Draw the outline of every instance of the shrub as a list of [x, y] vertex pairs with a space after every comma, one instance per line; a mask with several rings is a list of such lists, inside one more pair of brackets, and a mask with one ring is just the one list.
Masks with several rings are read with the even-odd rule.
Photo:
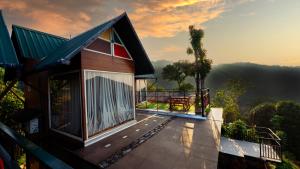
[[271, 129], [272, 125], [271, 121], [272, 117], [276, 114], [276, 106], [274, 104], [270, 103], [264, 103], [256, 106], [252, 109], [250, 111], [250, 119], [249, 121], [253, 124], [257, 125], [258, 126], [270, 127]]
[[247, 135], [247, 127], [246, 123], [241, 120], [237, 120], [232, 123], [228, 124], [227, 128], [226, 126], [225, 129], [225, 135], [228, 137], [235, 139], [244, 139]]
[[300, 122], [299, 124], [300, 118], [300, 105], [296, 103], [289, 101], [282, 101], [277, 103], [277, 114], [283, 117], [283, 119], [281, 125], [281, 130], [285, 132], [286, 134], [286, 148], [296, 156], [299, 161], [300, 158], [300, 143], [299, 145], [300, 139]]

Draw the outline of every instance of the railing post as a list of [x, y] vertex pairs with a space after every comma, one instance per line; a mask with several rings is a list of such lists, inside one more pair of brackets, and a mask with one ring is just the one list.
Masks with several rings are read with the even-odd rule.
[[156, 108], [158, 112], [158, 102], [157, 89], [155, 91], [156, 104]]
[[204, 100], [203, 93], [203, 89], [200, 89], [201, 99], [201, 111], [203, 118], [204, 116]]
[[260, 151], [259, 149], [260, 153], [260, 159], [262, 157], [261, 146], [262, 146], [261, 139], [260, 137], [259, 139]]

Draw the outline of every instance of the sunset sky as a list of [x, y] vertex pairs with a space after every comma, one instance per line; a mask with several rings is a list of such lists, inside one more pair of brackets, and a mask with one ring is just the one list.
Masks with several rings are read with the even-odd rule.
[[188, 30], [188, 26], [192, 24], [205, 30], [204, 46], [208, 51], [208, 57], [212, 59], [215, 64], [239, 62], [249, 62], [262, 64], [275, 65], [300, 66], [300, 0], [139, 0], [135, 1], [131, 0], [79, 0], [75, 1], [71, 0], [23, 0], [0, 0], [0, 7], [3, 11], [6, 22], [11, 30], [11, 24], [15, 24], [66, 37], [75, 36], [79, 33], [99, 24], [126, 11], [130, 18], [151, 60], [166, 60], [175, 61], [185, 59], [192, 59], [185, 52], [189, 44]]

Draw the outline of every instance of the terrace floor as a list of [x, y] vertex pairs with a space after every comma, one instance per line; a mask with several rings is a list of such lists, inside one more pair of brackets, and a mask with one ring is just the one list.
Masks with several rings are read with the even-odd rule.
[[137, 111], [137, 117], [138, 123], [126, 129], [87, 147], [76, 150], [72, 150], [75, 154], [91, 164], [100, 168], [121, 169], [155, 168], [172, 169], [178, 168], [182, 169], [186, 168], [213, 169], [217, 169], [220, 140], [220, 132], [222, 120], [217, 118], [222, 117], [222, 109], [212, 109], [212, 115], [206, 120], [197, 120], [182, 118], [153, 114], [148, 114], [141, 111]]

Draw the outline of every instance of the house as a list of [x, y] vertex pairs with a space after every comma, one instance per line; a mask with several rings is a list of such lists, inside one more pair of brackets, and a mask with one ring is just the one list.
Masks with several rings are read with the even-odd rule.
[[140, 84], [140, 82], [136, 82], [135, 77], [138, 76], [140, 80], [142, 76], [154, 73], [154, 69], [126, 13], [121, 15], [76, 36], [70, 39], [65, 38], [16, 25], [12, 25], [12, 31], [11, 40], [16, 51], [17, 59], [22, 67], [21, 69], [11, 68], [7, 68], [6, 79], [13, 79], [20, 78], [24, 83], [25, 109], [36, 112], [39, 119], [41, 133], [46, 132], [53, 136], [79, 146], [87, 146], [101, 139], [136, 123], [135, 117], [135, 84]]

